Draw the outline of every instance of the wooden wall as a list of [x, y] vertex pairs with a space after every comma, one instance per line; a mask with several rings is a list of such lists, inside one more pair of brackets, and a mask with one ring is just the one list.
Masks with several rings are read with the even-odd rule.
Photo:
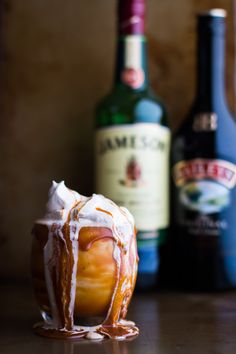
[[[93, 116], [95, 104], [108, 91], [112, 84], [115, 47], [115, 0], [6, 0], [1, 2], [0, 65], [0, 162], [0, 194], [1, 198], [0, 221], [0, 278], [28, 278], [31, 241], [30, 231], [35, 218], [42, 216], [49, 187], [52, 179], [59, 180], [64, 179], [68, 185], [87, 195], [92, 192]], [[213, 7], [223, 7], [229, 11], [227, 43], [227, 91], [233, 108], [233, 67], [234, 53], [232, 14], [232, 5], [230, 0], [148, 0], [147, 31], [149, 39], [149, 54], [151, 83], [154, 89], [164, 100], [167, 106], [172, 127], [176, 127], [184, 116], [194, 95], [195, 69], [195, 12]]]

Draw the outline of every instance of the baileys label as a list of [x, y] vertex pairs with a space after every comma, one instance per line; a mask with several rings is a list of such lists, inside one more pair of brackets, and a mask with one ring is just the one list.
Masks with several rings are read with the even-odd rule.
[[199, 159], [194, 159], [187, 161], [182, 161], [176, 164], [173, 169], [173, 177], [176, 185], [179, 189], [179, 199], [182, 205], [188, 209], [193, 211], [197, 211], [203, 214], [210, 214], [219, 212], [230, 204], [230, 189], [234, 188], [236, 183], [236, 165], [227, 161], [221, 160]]

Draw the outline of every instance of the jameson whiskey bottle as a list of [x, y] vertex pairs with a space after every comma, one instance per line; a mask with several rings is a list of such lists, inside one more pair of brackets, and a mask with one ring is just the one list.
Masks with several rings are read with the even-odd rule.
[[170, 133], [167, 127], [165, 110], [160, 100], [155, 97], [150, 88], [148, 78], [146, 44], [146, 39], [144, 35], [145, 0], [120, 0], [118, 4], [118, 35], [116, 69], [114, 86], [110, 94], [103, 99], [97, 107], [96, 118], [96, 191], [110, 198], [119, 205], [127, 207], [134, 216], [137, 229], [139, 263], [138, 286], [142, 288], [148, 288], [155, 285], [159, 266], [159, 260], [158, 243], [161, 249], [165, 239], [165, 235], [169, 220], [168, 203], [169, 199], [168, 172]]
[[175, 264], [179, 266], [178, 281], [187, 288], [201, 290], [213, 290], [229, 288], [236, 286], [236, 143], [236, 124], [228, 109], [225, 96], [224, 79], [224, 47], [225, 21], [226, 11], [219, 9], [214, 9], [200, 15], [198, 19], [198, 78], [196, 99], [186, 120], [175, 136], [173, 142], [172, 158], [173, 194], [173, 218], [174, 224], [172, 236], [175, 241], [174, 245], [175, 253]]

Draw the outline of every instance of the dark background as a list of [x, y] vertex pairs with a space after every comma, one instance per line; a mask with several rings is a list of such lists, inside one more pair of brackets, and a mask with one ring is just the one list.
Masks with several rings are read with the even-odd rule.
[[[97, 101], [108, 92], [112, 84], [115, 50], [115, 0], [0, 0], [1, 16], [0, 59], [0, 206], [0, 279], [28, 279], [31, 241], [30, 233], [34, 219], [43, 215], [47, 194], [52, 178], [57, 181], [64, 179], [69, 186], [76, 189], [81, 193], [88, 194], [92, 193], [93, 169], [93, 124], [94, 108]], [[227, 55], [227, 65], [226, 86], [231, 108], [234, 112], [234, 86], [234, 45], [233, 0], [148, 0], [147, 33], [149, 40], [149, 58], [150, 80], [154, 89], [163, 99], [167, 107], [172, 128], [176, 128], [188, 109], [194, 94], [195, 72], [195, 13], [213, 7], [222, 7], [228, 10]]]

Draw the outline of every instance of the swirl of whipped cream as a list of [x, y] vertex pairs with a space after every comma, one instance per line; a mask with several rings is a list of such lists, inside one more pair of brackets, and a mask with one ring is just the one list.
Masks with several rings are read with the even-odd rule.
[[76, 206], [71, 210], [70, 217], [71, 221], [78, 222], [82, 228], [84, 226], [106, 227], [114, 231], [114, 226], [117, 234], [116, 236], [125, 243], [128, 243], [130, 238], [133, 234], [134, 226], [134, 218], [126, 208], [117, 206], [114, 202], [100, 194], [94, 194], [89, 198], [87, 199], [83, 206], [78, 208]]
[[68, 189], [65, 185], [64, 181], [62, 181], [58, 183], [54, 181], [53, 181], [51, 187], [49, 191], [49, 199], [47, 203], [47, 211], [44, 220], [63, 220], [67, 218], [68, 214], [73, 207], [74, 205], [83, 200], [87, 198], [82, 196], [78, 193], [72, 190]]
[[134, 227], [134, 218], [126, 208], [117, 206], [115, 203], [101, 195], [94, 194], [90, 197], [86, 197], [66, 187], [64, 181], [57, 183], [53, 180], [49, 193], [49, 198], [47, 203], [46, 214], [43, 219], [37, 221], [39, 222], [48, 224], [54, 221], [59, 221], [64, 222], [69, 219], [71, 223], [78, 226], [79, 228], [89, 226], [101, 227], [106, 227], [112, 230], [116, 229], [116, 235], [124, 244], [128, 244], [131, 236], [132, 238]]

